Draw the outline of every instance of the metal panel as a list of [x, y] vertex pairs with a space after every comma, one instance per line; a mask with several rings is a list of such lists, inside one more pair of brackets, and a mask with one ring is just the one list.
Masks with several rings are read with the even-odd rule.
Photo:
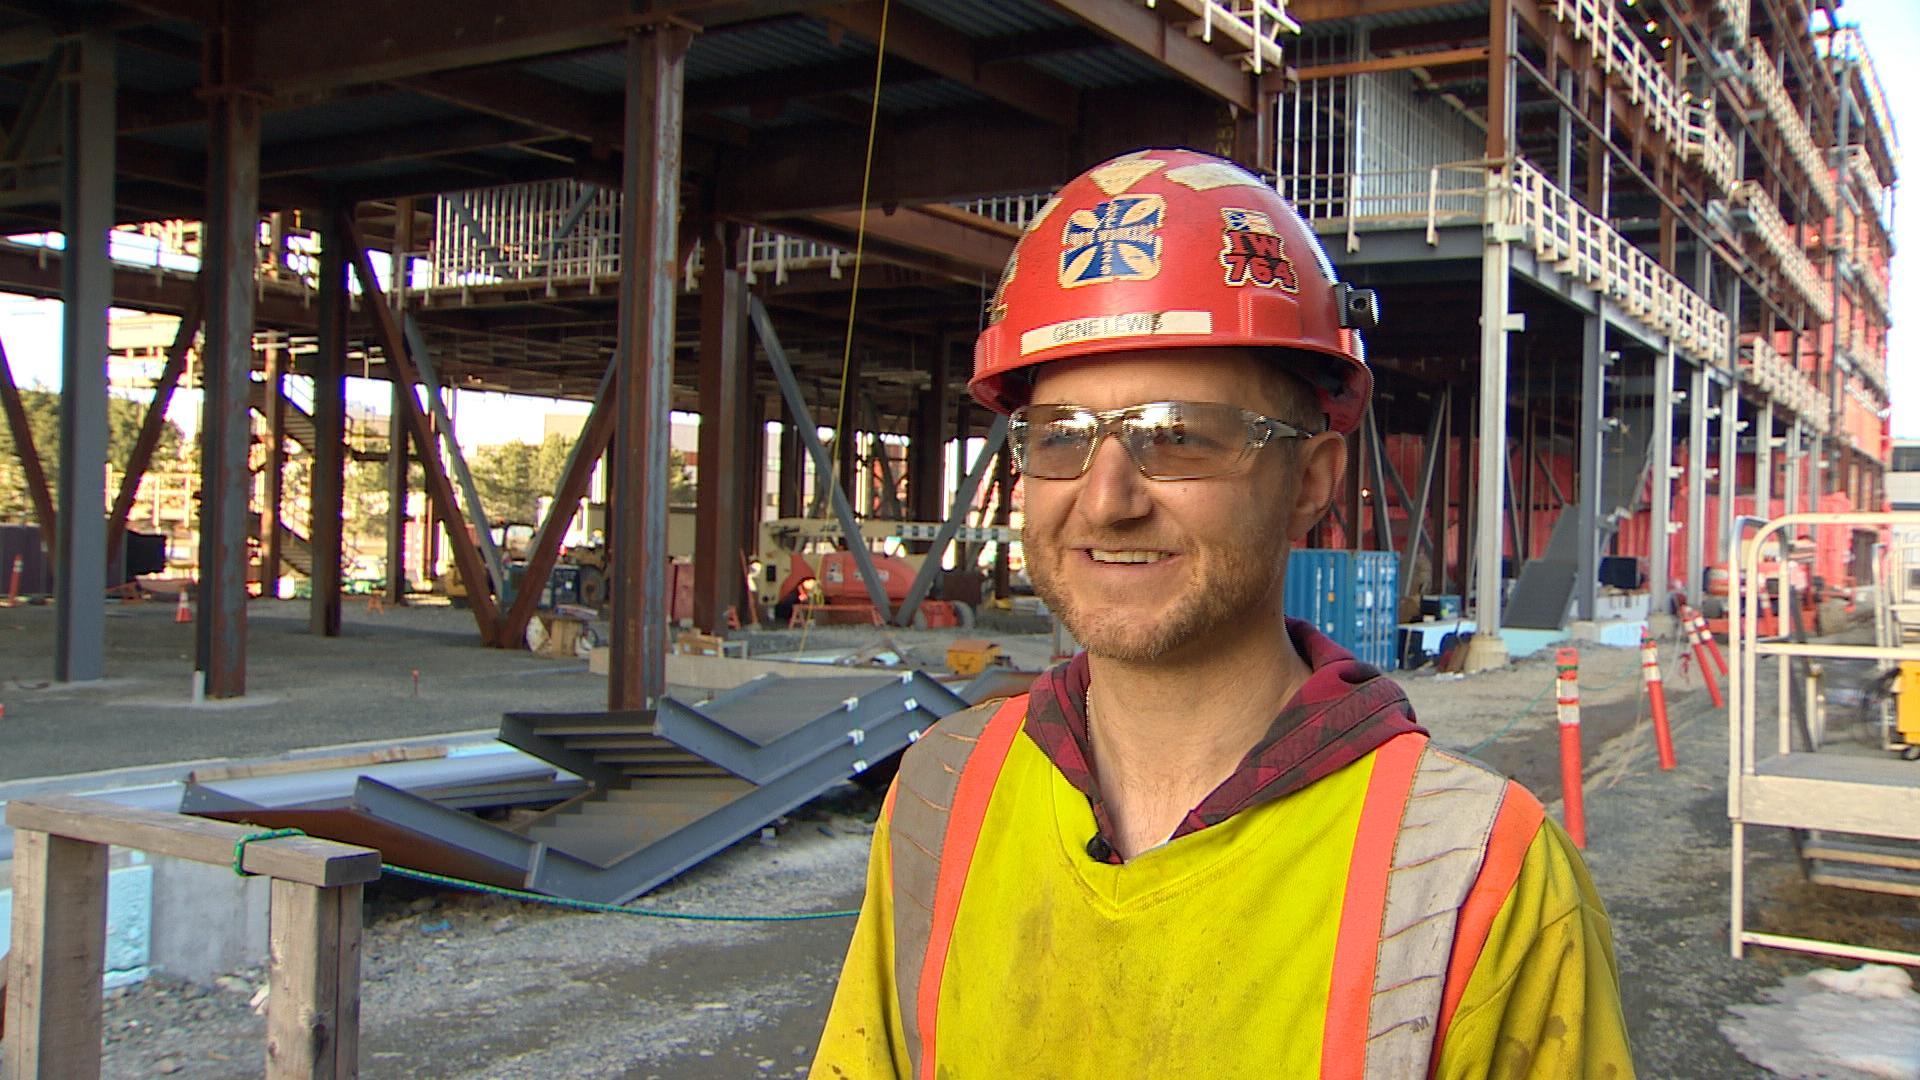
[[1389, 551], [1352, 551], [1341, 549], [1295, 549], [1289, 553], [1283, 598], [1287, 615], [1312, 623], [1337, 644], [1384, 671], [1396, 668], [1397, 591], [1398, 555]]

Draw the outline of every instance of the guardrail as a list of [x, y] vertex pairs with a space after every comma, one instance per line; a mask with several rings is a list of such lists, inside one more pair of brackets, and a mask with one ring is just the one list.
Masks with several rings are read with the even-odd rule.
[[1757, 181], [1748, 180], [1740, 183], [1733, 192], [1733, 202], [1750, 212], [1754, 225], [1753, 235], [1774, 258], [1790, 286], [1799, 294], [1820, 321], [1830, 321], [1834, 317], [1830, 285], [1823, 280], [1804, 250], [1795, 241], [1790, 228], [1783, 219], [1774, 203]]
[[1750, 384], [1760, 389], [1798, 416], [1818, 433], [1823, 434], [1829, 429], [1829, 417], [1825, 402], [1809, 378], [1776, 352], [1763, 336], [1753, 335], [1742, 338], [1740, 362], [1742, 376]]
[[1756, 39], [1750, 42], [1751, 55], [1748, 69], [1749, 81], [1758, 92], [1765, 110], [1781, 133], [1790, 153], [1805, 175], [1810, 190], [1819, 200], [1826, 214], [1830, 215], [1836, 210], [1837, 192], [1827, 163], [1815, 146], [1811, 135], [1785, 88], [1771, 58], [1762, 44]]
[[14, 832], [12, 932], [6, 1013], [5, 1080], [57, 1080], [100, 1075], [103, 1029], [102, 991], [109, 844], [218, 866], [271, 879], [270, 938], [265, 1075], [276, 1080], [357, 1075], [362, 889], [382, 871], [378, 850], [191, 817], [135, 809], [92, 799], [58, 796], [11, 801], [5, 819]]

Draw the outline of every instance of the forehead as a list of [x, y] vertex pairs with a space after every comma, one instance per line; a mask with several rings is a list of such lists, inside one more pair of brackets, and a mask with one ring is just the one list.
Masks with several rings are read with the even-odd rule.
[[1036, 403], [1070, 403], [1104, 409], [1162, 400], [1214, 401], [1260, 408], [1276, 408], [1262, 362], [1250, 350], [1237, 348], [1194, 348], [1142, 350], [1110, 353], [1038, 366], [1031, 398]]

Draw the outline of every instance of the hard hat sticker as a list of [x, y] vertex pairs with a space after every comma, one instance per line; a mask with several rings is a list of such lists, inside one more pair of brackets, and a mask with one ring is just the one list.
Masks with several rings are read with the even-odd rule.
[[1197, 191], [1205, 191], [1228, 186], [1244, 186], [1266, 188], [1266, 184], [1255, 175], [1237, 166], [1224, 162], [1206, 162], [1183, 166], [1166, 172], [1167, 179]]
[[1008, 286], [1017, 273], [1018, 263], [1017, 249], [1008, 259], [999, 278], [997, 286], [991, 297], [986, 308], [985, 317], [987, 325], [994, 325], [1003, 320], [1007, 310], [1005, 297]]
[[1090, 172], [1088, 177], [1106, 194], [1112, 196], [1122, 194], [1140, 180], [1165, 167], [1166, 161], [1151, 158], [1132, 157], [1114, 161]]
[[1159, 231], [1165, 217], [1165, 200], [1159, 195], [1122, 196], [1073, 211], [1063, 229], [1060, 284], [1067, 288], [1112, 281], [1147, 280], [1156, 277], [1160, 268], [1161, 242]]
[[1222, 231], [1223, 244], [1219, 258], [1225, 270], [1225, 283], [1232, 286], [1243, 286], [1249, 283], [1262, 288], [1277, 288], [1290, 293], [1298, 293], [1298, 280], [1293, 263], [1286, 254], [1283, 238], [1278, 235], [1266, 213], [1247, 209], [1222, 208], [1220, 212], [1225, 226]]
[[1179, 335], [1206, 335], [1212, 333], [1212, 313], [1202, 310], [1177, 310], [1173, 311], [1099, 315], [1062, 321], [1028, 330], [1021, 335], [1020, 343], [1022, 355], [1089, 341], [1128, 337], [1145, 337]]

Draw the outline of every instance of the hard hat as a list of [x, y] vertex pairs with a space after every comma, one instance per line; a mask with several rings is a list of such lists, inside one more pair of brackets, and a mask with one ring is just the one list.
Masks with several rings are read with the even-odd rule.
[[1234, 162], [1188, 149], [1153, 149], [1127, 154], [1094, 167], [1065, 185], [1035, 216], [1005, 266], [976, 345], [971, 394], [984, 406], [1004, 414], [1026, 403], [1032, 367], [1054, 361], [1135, 349], [1211, 346], [1298, 351], [1284, 361], [1317, 391], [1331, 429], [1347, 433], [1357, 427], [1373, 388], [1358, 330], [1375, 326], [1378, 316], [1375, 293], [1338, 282], [1316, 235], [1273, 188]]

